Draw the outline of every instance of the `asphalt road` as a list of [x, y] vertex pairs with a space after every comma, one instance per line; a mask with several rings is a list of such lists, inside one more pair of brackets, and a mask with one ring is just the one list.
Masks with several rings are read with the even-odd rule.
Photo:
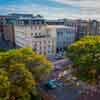
[[[59, 87], [55, 89], [47, 91], [49, 92], [47, 93], [55, 97], [55, 100], [100, 100], [100, 93], [96, 92], [92, 92], [90, 91], [88, 95], [86, 95], [82, 96], [80, 93], [80, 92], [82, 89], [83, 88], [87, 88], [86, 84], [83, 84], [83, 82], [81, 83], [81, 87], [79, 88], [76, 87], [71, 84], [72, 83], [68, 84], [66, 82], [66, 85], [63, 81], [62, 84], [63, 82], [63, 87]], [[60, 61], [62, 60], [54, 62], [55, 67], [56, 66], [61, 66], [59, 67], [64, 68], [64, 66], [72, 64], [73, 63], [67, 60], [64, 60]], [[52, 80], [54, 78], [55, 79], [58, 75], [60, 72], [60, 70], [54, 70], [54, 72], [52, 72], [51, 77]], [[69, 75], [65, 76], [65, 78], [69, 77], [67, 76]]]
[[[61, 83], [63, 85], [54, 89], [50, 89], [47, 91], [45, 90], [43, 84], [41, 88], [51, 97], [51, 96], [55, 98], [54, 100], [77, 100], [77, 99], [80, 95], [79, 89], [73, 86], [72, 83], [70, 83], [66, 84], [68, 83], [65, 84], [62, 80], [57, 80], [57, 83]], [[63, 65], [70, 65], [68, 64], [72, 63], [67, 60], [61, 60], [56, 62], [53, 64], [58, 65], [62, 68], [65, 66]], [[49, 79], [50, 80], [59, 78], [58, 77], [59, 72], [60, 74], [60, 70], [56, 70], [52, 71], [50, 76]]]
[[71, 85], [69, 84], [67, 84], [61, 87], [59, 87], [55, 89], [48, 92], [50, 94], [55, 97], [56, 100], [76, 100], [80, 95], [79, 91]]

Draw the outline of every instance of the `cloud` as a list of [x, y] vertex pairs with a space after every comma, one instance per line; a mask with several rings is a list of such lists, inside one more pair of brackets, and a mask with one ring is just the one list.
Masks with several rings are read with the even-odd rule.
[[62, 4], [69, 4], [73, 6], [79, 7], [80, 11], [81, 18], [82, 16], [84, 18], [86, 16], [92, 18], [99, 18], [100, 14], [100, 0], [54, 0], [52, 1], [58, 2]]
[[[100, 0], [41, 0], [43, 1], [39, 0], [9, 0], [9, 2], [8, 4], [8, 2], [5, 4], [4, 5], [0, 4], [0, 8], [0, 13], [4, 14], [11, 13], [27, 13], [40, 14], [46, 17], [47, 18], [92, 18], [99, 19], [100, 13]], [[8, 0], [0, 0], [0, 2], [1, 4], [1, 1], [8, 1]]]
[[[11, 13], [29, 13], [36, 14], [40, 14], [46, 17], [47, 18], [53, 18], [51, 19], [56, 18], [78, 18], [79, 11], [71, 9], [71, 8], [66, 8], [66, 10], [64, 6], [64, 8], [60, 7], [61, 8], [56, 7], [58, 8], [54, 7], [50, 7], [47, 5], [43, 6], [38, 4], [28, 4], [26, 5], [18, 5], [20, 6], [14, 5], [9, 5], [3, 6], [5, 5], [1, 6], [0, 7], [0, 13], [4, 14]], [[70, 11], [71, 10], [71, 13]]]

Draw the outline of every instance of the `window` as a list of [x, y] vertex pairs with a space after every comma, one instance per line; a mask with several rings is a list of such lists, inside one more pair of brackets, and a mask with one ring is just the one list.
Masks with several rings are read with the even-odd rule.
[[51, 42], [49, 39], [48, 43], [50, 44]]
[[24, 21], [20, 21], [21, 23], [22, 26], [24, 23]]
[[39, 33], [39, 37], [41, 34], [42, 33]]
[[37, 36], [37, 33], [35, 33], [35, 36]]
[[48, 48], [50, 48], [51, 47], [49, 43]]
[[37, 30], [37, 26], [35, 25], [34, 29], [35, 27], [35, 30]]
[[41, 28], [41, 26], [39, 26], [39, 31]]
[[46, 40], [44, 40], [44, 43], [46, 43]]
[[24, 20], [24, 24], [26, 25], [30, 23], [29, 22], [28, 20]]

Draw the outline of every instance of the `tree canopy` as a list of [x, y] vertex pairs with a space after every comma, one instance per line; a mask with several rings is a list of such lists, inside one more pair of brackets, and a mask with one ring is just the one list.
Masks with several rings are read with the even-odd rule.
[[36, 95], [38, 91], [37, 92], [37, 87], [36, 87], [40, 79], [45, 77], [42, 76], [46, 74], [48, 74], [52, 69], [52, 63], [45, 58], [44, 56], [36, 54], [37, 53], [33, 52], [31, 48], [22, 48], [20, 49], [14, 49], [7, 52], [1, 52], [0, 55], [0, 100], [15, 100], [17, 97], [17, 100], [30, 100], [31, 96], [30, 93], [34, 95]]
[[95, 80], [95, 82], [97, 82], [96, 79], [97, 81], [100, 77], [100, 36], [87, 36], [80, 39], [80, 40], [72, 44], [66, 48], [66, 53], [69, 58], [73, 61], [74, 65], [78, 72], [79, 76], [82, 80], [91, 81], [91, 80]]
[[0, 52], [5, 52], [7, 50], [0, 48]]

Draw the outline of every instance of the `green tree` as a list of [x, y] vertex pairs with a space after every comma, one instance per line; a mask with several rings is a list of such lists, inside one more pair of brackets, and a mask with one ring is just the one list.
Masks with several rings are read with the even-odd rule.
[[95, 80], [96, 83], [96, 79], [97, 81], [100, 74], [100, 36], [85, 36], [87, 37], [82, 38], [78, 41], [74, 43], [66, 48], [66, 55], [73, 61], [74, 65], [74, 67], [77, 69], [77, 73], [78, 75], [82, 80], [89, 81]]
[[9, 99], [10, 95], [10, 88], [11, 84], [8, 78], [7, 72], [3, 69], [0, 69], [0, 100], [5, 100]]
[[[12, 100], [15, 98], [17, 98], [19, 100], [30, 100], [31, 96], [30, 94], [37, 95], [38, 93], [37, 89], [37, 85], [39, 81], [40, 80], [44, 78], [43, 76], [46, 74], [47, 74], [52, 70], [52, 66], [51, 62], [48, 61], [44, 56], [40, 55], [38, 55], [34, 52], [33, 52], [31, 48], [23, 48], [19, 49], [14, 49], [7, 52], [1, 52], [0, 55], [0, 70], [3, 69], [6, 74], [5, 74], [6, 76], [4, 77], [9, 77], [7, 78], [9, 79], [4, 81], [8, 81], [10, 85], [10, 91], [8, 87], [9, 92], [6, 91], [8, 95], [9, 93], [9, 99]], [[1, 82], [3, 80], [1, 79], [0, 79]], [[2, 70], [1, 72], [3, 72]], [[0, 98], [1, 100], [1, 96]], [[6, 98], [5, 100], [7, 100]]]

